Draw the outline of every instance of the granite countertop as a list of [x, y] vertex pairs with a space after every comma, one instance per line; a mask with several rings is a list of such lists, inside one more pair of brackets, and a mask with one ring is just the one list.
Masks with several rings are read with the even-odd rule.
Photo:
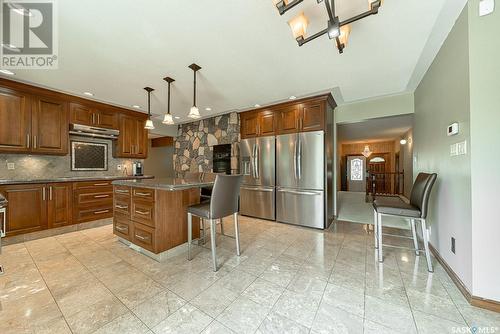
[[162, 190], [167, 190], [171, 191], [178, 190], [182, 190], [192, 188], [197, 188], [211, 186], [214, 184], [215, 178], [213, 177], [189, 178], [175, 178], [170, 177], [170, 178], [147, 179], [131, 180], [117, 180], [112, 182], [113, 185], [118, 185], [135, 187], [148, 188]]
[[16, 180], [0, 179], [0, 185], [30, 184], [37, 183], [52, 183], [67, 182], [90, 181], [113, 180], [130, 180], [147, 179], [151, 179], [155, 176], [143, 175], [145, 176], [114, 176], [78, 177], [79, 176], [73, 177], [47, 178], [45, 179], [30, 179]]

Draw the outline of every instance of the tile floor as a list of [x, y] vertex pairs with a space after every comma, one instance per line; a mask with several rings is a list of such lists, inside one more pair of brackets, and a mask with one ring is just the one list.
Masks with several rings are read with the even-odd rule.
[[[188, 262], [184, 253], [163, 263], [158, 263], [126, 247], [113, 236], [111, 225], [85, 230], [4, 247], [0, 260], [7, 272], [0, 279], [0, 333], [121, 333], [426, 333], [457, 333], [469, 326], [500, 328], [500, 314], [469, 306], [443, 269], [436, 263], [433, 275], [426, 271], [425, 259], [416, 257], [409, 251], [385, 249], [385, 262], [380, 265], [376, 262], [372, 234], [367, 234], [364, 225], [338, 222], [325, 232], [241, 217], [242, 256], [234, 256], [234, 239], [218, 236], [218, 254], [221, 267], [217, 274], [212, 271], [209, 249], [196, 246], [194, 259]], [[225, 223], [226, 234], [232, 232], [231, 221]]]

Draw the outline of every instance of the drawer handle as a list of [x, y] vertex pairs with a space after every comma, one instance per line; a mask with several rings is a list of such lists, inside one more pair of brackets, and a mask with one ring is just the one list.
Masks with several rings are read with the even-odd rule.
[[117, 205], [114, 207], [121, 209], [128, 209], [128, 206]]
[[136, 213], [143, 215], [149, 215], [149, 211], [145, 211], [135, 210], [135, 214]]
[[152, 194], [150, 193], [136, 192], [135, 195], [142, 196], [149, 196]]
[[93, 185], [95, 186], [105, 186], [110, 184], [106, 182], [107, 183], [97, 183]]
[[148, 240], [148, 238], [135, 234], [135, 237], [139, 239], [144, 241]]
[[128, 190], [124, 190], [116, 189], [115, 192], [118, 193], [127, 193], [128, 195], [129, 191]]
[[99, 211], [95, 211], [94, 214], [100, 214], [107, 213], [110, 211], [108, 210], [101, 210]]
[[127, 228], [116, 225], [115, 228], [119, 231], [123, 232], [127, 230]]
[[109, 195], [95, 195], [94, 198], [105, 198], [109, 197]]

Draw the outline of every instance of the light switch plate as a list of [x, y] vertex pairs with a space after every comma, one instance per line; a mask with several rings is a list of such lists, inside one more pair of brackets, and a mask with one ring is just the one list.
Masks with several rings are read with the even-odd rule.
[[495, 5], [495, 1], [493, 0], [480, 0], [479, 5], [479, 16], [484, 16], [490, 14], [494, 11]]
[[14, 170], [15, 168], [15, 164], [13, 163], [7, 163], [7, 169], [10, 170]]
[[450, 147], [450, 156], [457, 156], [458, 154], [458, 147], [456, 146], [459, 146], [455, 143], [456, 144], [451, 144]]
[[466, 155], [467, 153], [467, 142], [465, 141], [455, 144], [457, 145], [457, 155]]

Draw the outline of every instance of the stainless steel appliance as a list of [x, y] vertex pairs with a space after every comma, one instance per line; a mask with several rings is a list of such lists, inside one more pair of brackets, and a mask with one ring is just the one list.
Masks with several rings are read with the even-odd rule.
[[223, 144], [219, 145], [214, 145], [213, 150], [213, 173], [220, 173], [231, 174], [231, 144]]
[[[2, 249], [1, 238], [6, 236], [6, 216], [7, 215], [6, 210], [8, 201], [5, 198], [1, 193], [0, 195], [0, 245], [0, 254], [2, 253]], [[0, 263], [0, 274], [1, 276], [4, 272], [2, 265]]]
[[137, 161], [133, 163], [133, 175], [136, 176], [143, 176], [143, 166], [142, 162], [138, 161]]
[[276, 172], [277, 176], [276, 191], [276, 221], [317, 228], [325, 228], [325, 135], [322, 131], [280, 135], [276, 137]]
[[275, 203], [275, 136], [262, 137], [246, 139], [242, 140], [240, 146], [241, 172], [244, 176], [244, 178], [240, 192], [240, 214], [266, 219], [274, 220], [276, 216]]
[[117, 139], [119, 134], [119, 130], [103, 128], [78, 124], [70, 124], [70, 129], [69, 133], [80, 136], [94, 137], [110, 139]]

